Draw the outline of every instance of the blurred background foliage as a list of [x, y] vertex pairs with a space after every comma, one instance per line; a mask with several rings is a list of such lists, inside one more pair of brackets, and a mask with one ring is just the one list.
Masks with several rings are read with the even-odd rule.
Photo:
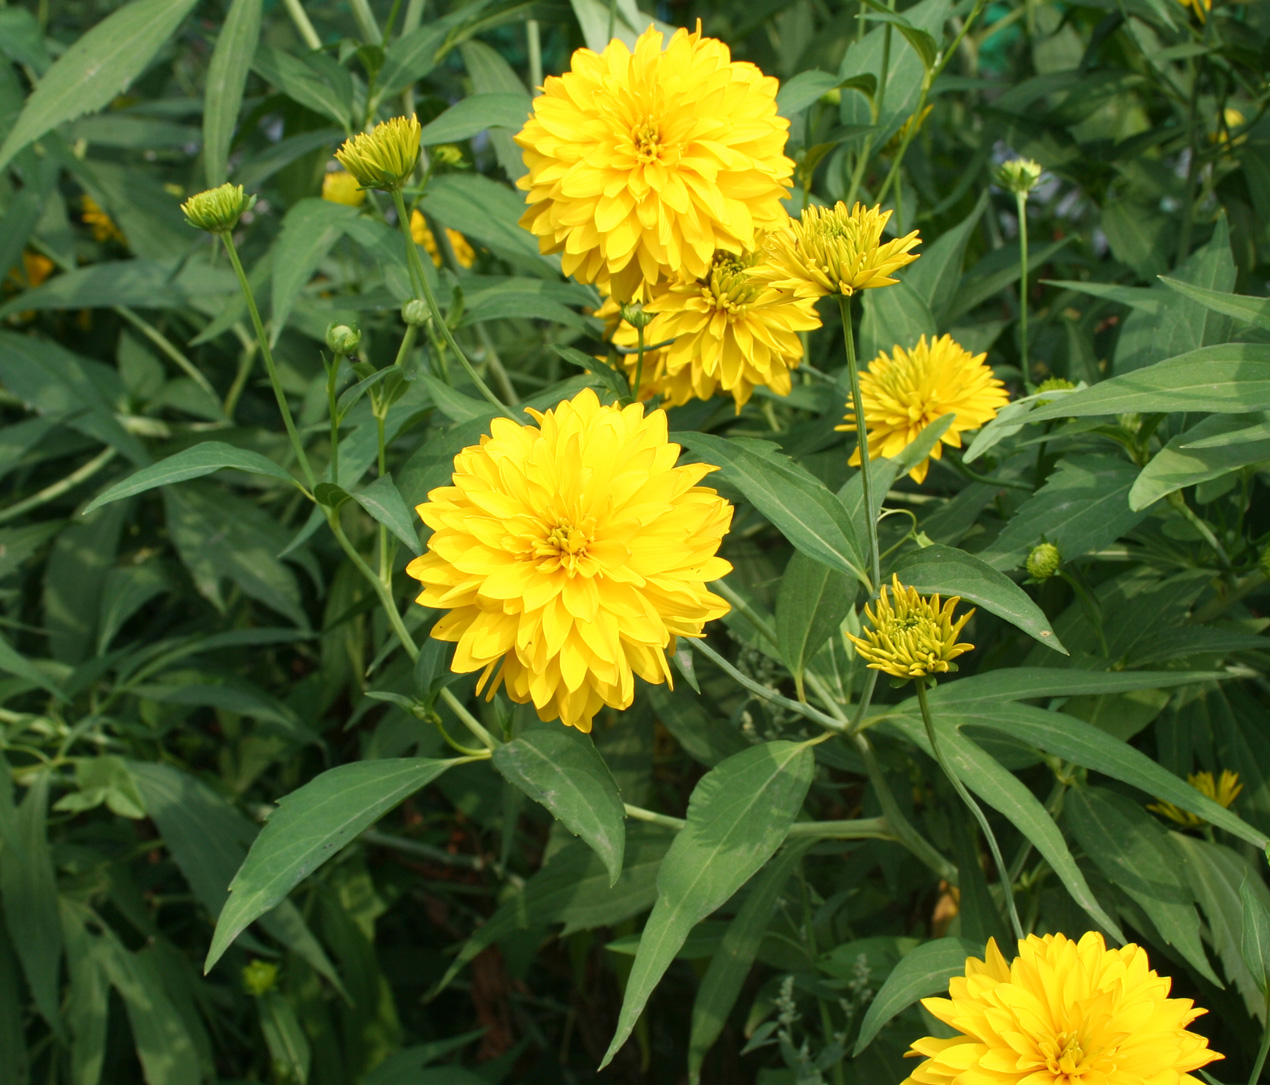
[[[379, 370], [394, 361], [409, 284], [402, 250], [382, 215], [320, 199], [334, 146], [374, 118], [417, 111], [432, 160], [418, 206], [438, 242], [436, 282], [455, 334], [511, 399], [545, 407], [596, 379], [553, 348], [603, 351], [594, 289], [566, 281], [520, 227], [518, 129], [535, 81], [606, 38], [611, 8], [600, 0], [300, 1], [0, 3], [0, 486], [0, 1082], [443, 1085], [589, 1082], [609, 1040], [669, 830], [632, 823], [624, 873], [612, 889], [596, 856], [482, 764], [455, 767], [330, 860], [202, 976], [202, 962], [228, 885], [273, 803], [325, 769], [352, 761], [445, 751], [371, 591], [290, 485], [238, 472], [193, 480], [82, 512], [95, 495], [138, 468], [210, 438], [290, 462], [231, 268], [180, 216], [179, 200], [227, 177], [261, 196], [239, 236], [297, 421], [320, 463], [328, 454], [324, 331], [333, 320], [360, 323], [362, 360]], [[675, 2], [644, 13], [618, 0], [615, 27], [630, 40], [649, 20], [703, 28], [780, 80], [801, 201], [886, 197], [906, 229], [921, 229], [924, 255], [901, 284], [864, 301], [860, 357], [945, 330], [988, 360], [1019, 398], [1050, 376], [1094, 385], [1198, 348], [1267, 342], [1270, 158], [1266, 105], [1270, 4], [1219, 0], [1211, 12], [1167, 0], [975, 0]], [[1264, 643], [1270, 398], [1244, 369], [1247, 387], [1216, 378], [1208, 400], [998, 427], [970, 455], [945, 457], [921, 488], [901, 477], [888, 494], [883, 546], [911, 538], [966, 549], [1019, 580], [1027, 552], [1044, 538], [1061, 547], [1065, 574], [1028, 587], [1072, 655], [1065, 660], [988, 613], [977, 617], [962, 677], [939, 691], [988, 759], [1015, 782], [1000, 830], [1027, 924], [1077, 934], [1093, 923], [1051, 860], [1066, 852], [1094, 899], [1212, 1014], [1200, 1024], [1227, 1058], [1210, 1080], [1243, 1080], [1266, 1020], [1263, 994], [1240, 954], [1241, 883], [1270, 902], [1254, 838], [1147, 814], [1153, 794], [1092, 771], [1022, 728], [1029, 698], [1147, 755], [1175, 775], [1235, 770], [1243, 786], [1231, 809], [1260, 835], [1270, 834], [1270, 740]], [[604, 1081], [748, 1083], [899, 1082], [904, 1048], [932, 1022], [910, 997], [852, 1059], [866, 1013], [901, 958], [926, 944], [963, 955], [1007, 927], [973, 824], [913, 735], [912, 707], [892, 706], [869, 751], [902, 807], [959, 874], [954, 885], [889, 840], [824, 842], [787, 849], [741, 896], [696, 929]], [[645, 689], [630, 712], [602, 717], [593, 737], [629, 802], [678, 815], [705, 770], [757, 740], [801, 733], [799, 719], [698, 658], [700, 688]], [[723, 552], [738, 570], [728, 584], [764, 621], [814, 614], [800, 657], [767, 643], [738, 608], [710, 636], [743, 676], [792, 698], [806, 671], [847, 699], [862, 679], [836, 631], [859, 628], [846, 578], [806, 560], [723, 478], [739, 516]], [[833, 491], [847, 483], [841, 351], [828, 310], [804, 376], [785, 400], [760, 392], [739, 419], [726, 398], [674, 409], [670, 428], [772, 440]], [[490, 413], [469, 386], [427, 379], [421, 359], [389, 416], [391, 477], [410, 506], [447, 479], [453, 454], [487, 429]], [[822, 745], [808, 809], [821, 820], [880, 813], [858, 749]], [[1030, 331], [1019, 330], [1018, 204], [992, 178], [1016, 154], [1046, 170], [1028, 203]], [[349, 404], [338, 482], [351, 489], [375, 460], [372, 398]], [[42, 120], [25, 107], [42, 77], [86, 47], [90, 56]], [[754, 967], [702, 1000], [702, 979], [723, 943]], [[376, 522], [350, 506], [344, 529], [369, 551]], [[473, 701], [489, 725], [519, 726], [520, 711]], [[422, 639], [430, 616], [413, 607], [407, 624]], [[458, 231], [475, 252], [469, 263], [443, 227]]]

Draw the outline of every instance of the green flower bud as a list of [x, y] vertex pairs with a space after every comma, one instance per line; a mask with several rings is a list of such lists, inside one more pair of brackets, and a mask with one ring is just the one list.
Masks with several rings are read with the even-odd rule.
[[1049, 579], [1057, 572], [1062, 560], [1059, 548], [1052, 543], [1042, 542], [1032, 548], [1026, 559], [1026, 569], [1029, 575], [1033, 580], [1042, 581]]
[[464, 157], [461, 148], [454, 144], [440, 144], [433, 147], [430, 153], [435, 161], [448, 165], [454, 166], [462, 164]]
[[[1038, 394], [1052, 391], [1071, 390], [1077, 386], [1072, 382], [1061, 377], [1051, 377], [1037, 385], [1035, 391]], [[1036, 401], [1036, 407], [1043, 406], [1053, 401], [1047, 398], [1041, 398]]]
[[424, 327], [431, 321], [431, 314], [426, 302], [421, 299], [416, 298], [410, 300], [404, 304], [401, 310], [401, 318], [407, 325], [415, 327]]
[[361, 336], [360, 330], [354, 325], [334, 324], [328, 326], [325, 337], [326, 345], [335, 355], [348, 356], [355, 354], [360, 344]]
[[390, 191], [400, 188], [413, 172], [420, 156], [421, 146], [421, 126], [413, 115], [409, 118], [398, 117], [376, 125], [370, 132], [360, 133], [347, 140], [334, 155], [345, 169], [354, 176], [363, 188], [376, 188]]
[[234, 231], [242, 214], [249, 210], [256, 202], [256, 195], [246, 195], [242, 186], [226, 183], [216, 188], [202, 192], [189, 198], [181, 207], [187, 221], [191, 226], [215, 234], [224, 234]]
[[245, 988], [252, 996], [260, 997], [276, 986], [279, 970], [277, 964], [254, 959], [242, 969], [242, 977]]
[[1003, 164], [996, 173], [996, 181], [1003, 188], [1013, 193], [1025, 195], [1037, 186], [1042, 170], [1041, 164], [1029, 159], [1016, 159]]
[[645, 328], [653, 321], [653, 314], [646, 312], [640, 303], [622, 303], [620, 307], [621, 319], [636, 329]]

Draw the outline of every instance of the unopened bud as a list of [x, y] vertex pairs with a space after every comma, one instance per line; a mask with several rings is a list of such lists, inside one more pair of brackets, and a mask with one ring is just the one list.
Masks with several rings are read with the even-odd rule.
[[214, 189], [207, 190], [192, 197], [180, 206], [189, 225], [216, 234], [225, 234], [233, 231], [237, 225], [241, 216], [253, 206], [256, 200], [256, 195], [246, 195], [242, 186], [226, 183]]
[[242, 969], [242, 977], [245, 988], [252, 996], [261, 997], [276, 985], [279, 970], [277, 964], [254, 959]]
[[330, 324], [327, 329], [325, 339], [328, 348], [335, 354], [341, 356], [351, 356], [357, 352], [361, 339], [361, 333], [357, 327], [344, 324]]
[[1026, 559], [1026, 570], [1031, 578], [1038, 581], [1044, 581], [1055, 575], [1061, 563], [1061, 554], [1059, 548], [1052, 543], [1044, 542], [1032, 548]]
[[[1076, 387], [1075, 383], [1060, 377], [1051, 377], [1037, 385], [1035, 392], [1039, 394], [1047, 392], [1072, 390]], [[1053, 400], [1042, 398], [1036, 401], [1036, 407], [1044, 406]]]
[[1032, 160], [1020, 158], [1006, 162], [997, 170], [996, 179], [999, 185], [1012, 193], [1025, 195], [1037, 186], [1042, 170], [1040, 164]]
[[640, 303], [622, 303], [619, 308], [622, 319], [636, 329], [645, 328], [653, 321], [653, 314], [646, 312]]
[[414, 327], [424, 327], [431, 321], [431, 314], [426, 302], [421, 299], [415, 298], [406, 302], [401, 309], [402, 320], [408, 325]]
[[460, 165], [463, 161], [463, 153], [460, 147], [454, 144], [441, 144], [433, 147], [430, 152], [433, 159], [438, 162], [448, 165]]

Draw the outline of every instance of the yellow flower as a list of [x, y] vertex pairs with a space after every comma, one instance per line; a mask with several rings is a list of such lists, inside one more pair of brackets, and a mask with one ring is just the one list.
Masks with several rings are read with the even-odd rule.
[[1212, 0], [1180, 0], [1182, 6], [1191, 8], [1201, 23], [1206, 22], [1206, 13], [1211, 10], [1212, 4]]
[[[435, 238], [422, 213], [416, 209], [412, 212], [410, 224], [412, 237], [415, 243], [423, 247], [437, 268], [442, 266], [442, 256]], [[446, 236], [453, 250], [457, 263], [464, 268], [470, 268], [475, 261], [475, 252], [465, 237], [457, 230], [446, 228]]]
[[430, 631], [434, 639], [457, 642], [452, 668], [459, 673], [482, 671], [477, 687], [490, 697], [504, 684], [513, 702], [534, 704], [540, 718], [590, 731], [593, 717], [605, 705], [624, 710], [634, 699], [634, 675], [654, 684], [672, 681], [667, 652], [679, 637], [701, 637], [704, 623], [728, 613], [728, 604], [704, 586], [732, 569], [716, 552], [731, 523], [732, 507], [713, 490], [696, 484], [714, 468], [701, 464], [675, 466], [680, 447], [667, 441], [666, 412], [604, 406], [589, 388], [545, 413], [530, 410], [537, 426], [494, 418], [490, 434], [455, 457], [454, 485], [432, 490], [417, 512], [432, 531], [425, 554], [411, 562], [406, 571], [424, 584], [418, 603], [449, 611]]
[[[961, 448], [960, 433], [977, 428], [994, 417], [1008, 401], [1008, 393], [984, 361], [986, 354], [972, 355], [946, 334], [928, 343], [924, 335], [910, 352], [897, 345], [891, 357], [881, 351], [861, 375], [860, 385], [871, 456], [895, 457], [912, 442], [930, 422], [951, 413], [956, 416], [930, 454], [908, 473], [919, 484], [926, 476], [931, 458], [941, 459], [943, 445]], [[840, 432], [854, 432], [858, 426], [849, 403], [845, 424], [835, 428]], [[856, 466], [862, 461], [857, 447], [849, 462]]]
[[335, 157], [363, 188], [395, 189], [400, 187], [414, 171], [421, 152], [421, 125], [413, 114], [410, 118], [398, 117], [376, 125], [372, 129], [349, 138], [335, 153]]
[[8, 276], [12, 282], [25, 289], [33, 289], [41, 285], [55, 269], [53, 262], [42, 254], [27, 250], [22, 253], [21, 265], [12, 268]]
[[899, 281], [889, 276], [919, 257], [909, 251], [921, 242], [917, 231], [883, 244], [882, 234], [892, 212], [865, 208], [857, 202], [849, 212], [841, 200], [832, 208], [810, 206], [803, 210], [800, 220], [788, 219], [785, 228], [770, 233], [766, 241], [767, 262], [752, 272], [756, 280], [793, 290], [799, 297], [850, 296], [863, 289], [887, 286]]
[[954, 611], [961, 597], [953, 597], [941, 606], [940, 596], [922, 597], [915, 588], [902, 586], [897, 575], [893, 575], [891, 589], [895, 600], [888, 599], [888, 587], [883, 585], [878, 599], [863, 611], [873, 628], [863, 630], [863, 638], [846, 634], [870, 669], [877, 669], [898, 678], [919, 678], [956, 669], [953, 660], [974, 648], [973, 644], [957, 643], [957, 638], [975, 610], [971, 610], [954, 621]]
[[790, 370], [802, 362], [803, 348], [798, 333], [821, 327], [811, 298], [797, 298], [790, 290], [758, 284], [748, 273], [759, 261], [759, 254], [747, 252], [738, 256], [722, 251], [716, 253], [707, 275], [698, 279], [683, 279], [656, 289], [646, 311], [655, 315], [645, 334], [650, 343], [674, 340], [665, 350], [666, 373], [672, 377], [687, 373], [694, 396], [707, 400], [720, 389], [733, 395], [738, 413], [757, 385], [765, 385], [781, 396], [791, 391]]
[[726, 44], [702, 36], [699, 23], [696, 32], [679, 29], [662, 52], [662, 35], [651, 27], [637, 40], [633, 54], [616, 39], [600, 55], [584, 48], [574, 52], [569, 73], [548, 79], [523, 130], [517, 136], [529, 172], [516, 183], [527, 192], [528, 208], [520, 222], [537, 237], [543, 253], [562, 252], [563, 271], [623, 301], [648, 298], [648, 289], [664, 277], [683, 273], [695, 279], [707, 276], [716, 248], [736, 252], [755, 247], [755, 230], [779, 226], [787, 216], [780, 203], [790, 187], [794, 163], [784, 155], [789, 123], [775, 112], [776, 81], [749, 63], [732, 61]]
[[[658, 395], [672, 406], [681, 406], [693, 397], [692, 372], [687, 367], [672, 377], [666, 371], [666, 349], [644, 350], [642, 373], [639, 369], [638, 330], [622, 318], [618, 302], [610, 297], [591, 314], [606, 321], [605, 338], [624, 351], [619, 356], [629, 382], [633, 388], [638, 378], [639, 384], [635, 398], [645, 402]], [[650, 345], [656, 342], [645, 328], [645, 344]]]
[[[1237, 773], [1230, 770], [1223, 770], [1218, 781], [1209, 770], [1188, 775], [1187, 782], [1199, 792], [1224, 807], [1229, 808], [1243, 789]], [[1169, 802], [1162, 800], [1155, 804], [1151, 804], [1146, 808], [1168, 818], [1186, 828], [1198, 828], [1208, 824], [1204, 819]]]
[[94, 240], [100, 243], [114, 240], [126, 245], [126, 239], [118, 227], [100, 205], [90, 196], [86, 194], [82, 198], [82, 222], [91, 228]]
[[1224, 1057], [1209, 1049], [1207, 1039], [1187, 1029], [1204, 1012], [1186, 998], [1168, 998], [1172, 981], [1150, 969], [1145, 949], [1135, 944], [1108, 950], [1100, 933], [1091, 932], [1074, 941], [1061, 934], [1029, 937], [1018, 942], [1018, 956], [1008, 963], [992, 939], [983, 959], [968, 958], [963, 976], [951, 978], [948, 998], [926, 998], [922, 1005], [959, 1034], [950, 1038], [925, 1037], [912, 1044], [908, 1056], [927, 1056], [902, 1085], [1140, 1085], [1203, 1085], [1191, 1072]]
[[322, 200], [355, 207], [361, 205], [366, 200], [366, 191], [359, 186], [356, 178], [346, 170], [329, 171], [324, 174], [322, 186]]

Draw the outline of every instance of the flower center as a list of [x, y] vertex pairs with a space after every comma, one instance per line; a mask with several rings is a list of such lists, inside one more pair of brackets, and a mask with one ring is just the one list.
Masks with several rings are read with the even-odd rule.
[[549, 565], [554, 561], [571, 576], [577, 572], [579, 564], [587, 557], [587, 548], [591, 540], [590, 533], [579, 528], [566, 521], [558, 523], [549, 530], [545, 537], [534, 542], [533, 551], [535, 558], [546, 559]]
[[636, 149], [637, 158], [642, 162], [649, 162], [654, 161], [659, 157], [661, 133], [659, 127], [650, 116], [632, 131], [632, 139]]
[[1056, 1076], [1073, 1076], [1082, 1072], [1085, 1053], [1076, 1034], [1064, 1032], [1058, 1035], [1050, 1046], [1047, 1055], [1047, 1069]]
[[702, 295], [708, 304], [717, 311], [725, 313], [731, 318], [744, 316], [749, 305], [760, 292], [760, 288], [747, 276], [746, 271], [757, 262], [755, 257], [749, 254], [739, 257], [724, 252], [715, 255], [708, 282], [702, 282]]

